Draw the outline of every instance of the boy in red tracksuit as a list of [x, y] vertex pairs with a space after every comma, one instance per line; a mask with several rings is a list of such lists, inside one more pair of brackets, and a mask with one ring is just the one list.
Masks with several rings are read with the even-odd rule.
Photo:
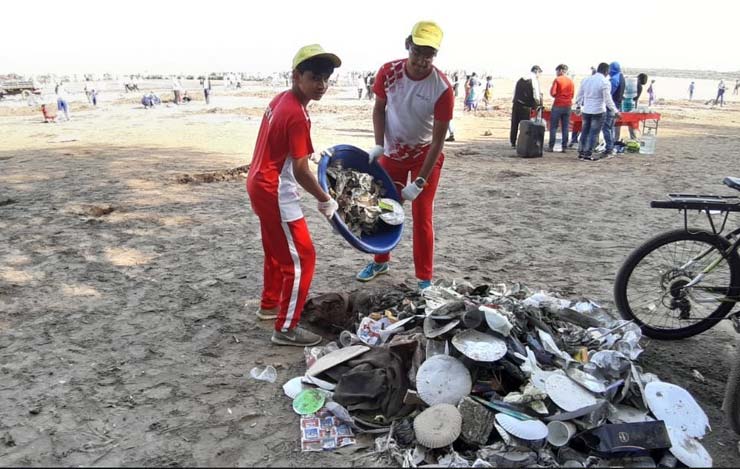
[[[434, 239], [433, 220], [433, 203], [444, 160], [442, 149], [454, 108], [454, 92], [446, 76], [432, 64], [440, 46], [443, 34], [438, 25], [428, 21], [421, 21], [414, 26], [410, 35], [406, 39], [407, 58], [389, 62], [382, 66], [377, 75], [373, 90], [376, 95], [373, 117], [374, 136], [376, 145], [368, 152], [371, 164], [376, 160], [387, 172], [398, 188], [403, 186], [402, 199], [412, 202], [413, 230], [413, 256], [419, 289], [430, 287], [433, 273]], [[388, 273], [390, 253], [376, 256], [356, 277], [360, 281], [369, 281], [381, 274]]]
[[274, 331], [270, 341], [279, 345], [309, 346], [320, 343], [321, 337], [302, 328], [298, 324], [313, 276], [315, 264], [315, 250], [299, 203], [298, 184], [319, 201], [317, 210], [330, 219], [338, 208], [337, 202], [322, 190], [308, 166], [309, 156], [314, 152], [310, 135], [311, 122], [306, 107], [311, 100], [320, 100], [328, 88], [330, 75], [342, 64], [338, 56], [326, 52], [317, 44], [302, 47], [293, 59], [292, 88], [276, 96], [270, 103], [262, 120], [247, 180], [247, 189], [254, 212], [259, 217], [264, 255], [264, 283], [260, 308], [257, 313], [259, 319], [275, 319]]

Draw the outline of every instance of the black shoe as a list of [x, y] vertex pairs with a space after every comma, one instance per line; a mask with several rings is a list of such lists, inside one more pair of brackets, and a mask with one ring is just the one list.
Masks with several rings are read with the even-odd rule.
[[552, 147], [547, 147], [546, 146], [545, 151], [550, 153], [554, 152], [554, 148]]
[[454, 142], [455, 140], [455, 138], [453, 134], [451, 134], [446, 140], [445, 138], [445, 142]]
[[516, 148], [516, 144], [513, 144], [512, 143], [511, 148], [515, 149]]

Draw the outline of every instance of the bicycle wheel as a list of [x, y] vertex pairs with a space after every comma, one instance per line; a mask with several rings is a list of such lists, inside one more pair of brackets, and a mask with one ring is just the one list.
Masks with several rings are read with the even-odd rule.
[[727, 420], [731, 427], [736, 433], [740, 434], [740, 346], [737, 346], [735, 358], [732, 363], [731, 371], [726, 385], [725, 396], [722, 407]]
[[[686, 338], [700, 333], [712, 327], [730, 312], [735, 303], [726, 299], [728, 294], [737, 295], [740, 278], [740, 260], [735, 254], [727, 261], [723, 261], [694, 286], [685, 288], [688, 283], [721, 255], [718, 249], [726, 249], [730, 244], [726, 239], [705, 231], [691, 232], [681, 229], [658, 235], [633, 251], [627, 258], [616, 276], [614, 290], [615, 302], [622, 317], [628, 320], [634, 320], [648, 337], [667, 340]], [[710, 251], [700, 259], [695, 259], [706, 251]]]

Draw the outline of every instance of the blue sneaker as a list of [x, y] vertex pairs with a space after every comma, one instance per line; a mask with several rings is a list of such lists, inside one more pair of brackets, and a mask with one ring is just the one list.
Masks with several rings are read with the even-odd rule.
[[419, 280], [417, 284], [420, 291], [430, 287], [432, 286], [432, 281], [430, 280]]
[[387, 273], [389, 269], [388, 263], [380, 263], [370, 262], [365, 268], [356, 275], [356, 279], [360, 281], [365, 282], [369, 281], [375, 278], [376, 276]]

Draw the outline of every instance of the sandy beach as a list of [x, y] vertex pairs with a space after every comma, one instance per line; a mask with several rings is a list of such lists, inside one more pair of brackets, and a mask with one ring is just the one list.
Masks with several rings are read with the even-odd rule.
[[[195, 100], [183, 106], [174, 106], [165, 81], [141, 84], [141, 90], [156, 89], [165, 103], [148, 111], [140, 105], [141, 94], [126, 94], [114, 83], [104, 84], [97, 109], [86, 103], [81, 83], [72, 84], [72, 121], [46, 125], [38, 108], [15, 98], [0, 102], [0, 462], [1, 466], [249, 466], [344, 466], [367, 450], [353, 446], [331, 453], [301, 453], [298, 420], [280, 385], [305, 371], [303, 350], [270, 345], [270, 325], [255, 319], [262, 279], [262, 254], [258, 221], [250, 209], [242, 173], [230, 170], [248, 164], [265, 104], [281, 89], [250, 81], [239, 90], [214, 89], [211, 105], [206, 106], [195, 82], [184, 83]], [[445, 145], [446, 159], [435, 204], [436, 278], [463, 278], [475, 283], [519, 282], [572, 299], [584, 297], [613, 309], [612, 288], [617, 269], [632, 249], [659, 232], [684, 226], [679, 212], [649, 209], [649, 202], [671, 192], [734, 193], [720, 182], [724, 176], [739, 176], [740, 99], [728, 88], [724, 109], [685, 99], [680, 94], [690, 80], [656, 82], [677, 91], [663, 94], [658, 86], [660, 122], [655, 155], [628, 154], [597, 162], [578, 162], [575, 153], [548, 153], [537, 159], [518, 159], [508, 141], [513, 80], [496, 79], [492, 109], [463, 114], [461, 96], [455, 105], [456, 142]], [[644, 340], [640, 364], [648, 371], [689, 390], [709, 416], [712, 431], [703, 441], [717, 466], [740, 466], [737, 437], [726, 425], [720, 408], [737, 338], [729, 323], [677, 343]], [[390, 274], [364, 286], [353, 278], [370, 258], [352, 249], [316, 211], [314, 200], [304, 194], [303, 205], [318, 256], [312, 294], [414, 283], [410, 228], [394, 253]], [[338, 86], [309, 107], [316, 150], [342, 143], [368, 148], [372, 144], [371, 101], [357, 99], [353, 86]], [[272, 384], [249, 379], [249, 369], [261, 364], [276, 366], [279, 380]], [[692, 375], [695, 369], [706, 379], [701, 383]]]

